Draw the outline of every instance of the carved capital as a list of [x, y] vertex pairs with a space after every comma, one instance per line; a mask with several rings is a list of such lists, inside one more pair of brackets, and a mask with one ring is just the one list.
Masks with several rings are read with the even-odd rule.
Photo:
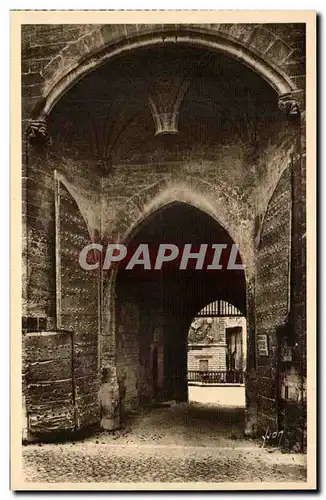
[[287, 115], [294, 116], [298, 116], [300, 112], [299, 105], [297, 100], [293, 95], [293, 94], [289, 92], [280, 96], [279, 95], [278, 104], [279, 109]]
[[44, 145], [52, 143], [50, 137], [48, 133], [46, 119], [40, 118], [33, 121], [28, 127], [26, 132], [26, 136], [29, 141], [33, 144], [38, 145]]

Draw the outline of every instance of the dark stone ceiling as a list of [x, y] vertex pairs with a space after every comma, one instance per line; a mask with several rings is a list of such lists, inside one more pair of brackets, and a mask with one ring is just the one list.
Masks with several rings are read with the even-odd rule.
[[[75, 156], [91, 158], [111, 158], [114, 163], [136, 163], [150, 157], [153, 151], [161, 152], [157, 157], [164, 155], [164, 151], [173, 150], [172, 159], [178, 159], [193, 149], [208, 151], [217, 143], [226, 144], [232, 142], [247, 145], [266, 135], [266, 124], [282, 119], [277, 108], [277, 95], [264, 80], [240, 63], [217, 53], [180, 44], [137, 51], [113, 60], [87, 75], [68, 92], [55, 107], [50, 116], [49, 127], [57, 149], [75, 150]], [[182, 85], [186, 87], [180, 99], [178, 109], [179, 135], [155, 136], [155, 127], [149, 104], [149, 96], [153, 97], [158, 109], [169, 112], [172, 108]]]

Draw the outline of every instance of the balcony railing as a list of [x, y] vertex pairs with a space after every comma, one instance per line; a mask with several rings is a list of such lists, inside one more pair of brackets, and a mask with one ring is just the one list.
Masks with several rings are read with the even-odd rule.
[[244, 384], [245, 378], [245, 373], [241, 371], [188, 371], [188, 382], [199, 382], [207, 384]]

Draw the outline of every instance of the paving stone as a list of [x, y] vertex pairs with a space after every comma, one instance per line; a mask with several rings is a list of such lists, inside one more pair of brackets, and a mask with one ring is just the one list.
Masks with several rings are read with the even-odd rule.
[[[228, 437], [232, 428], [240, 425], [234, 423], [236, 414], [240, 419], [244, 416], [240, 410], [223, 410], [216, 408], [209, 408], [207, 413], [209, 420], [203, 421], [205, 410], [199, 405], [190, 405], [185, 409], [157, 409], [145, 412], [130, 422], [131, 428], [128, 434], [122, 431], [117, 433], [119, 440], [113, 440], [112, 434], [102, 433], [100, 443], [97, 435], [78, 442], [61, 444], [28, 445], [23, 448], [23, 458], [27, 481], [50, 482], [167, 482], [220, 482], [269, 481], [277, 482], [288, 481], [306, 481], [306, 456], [298, 454], [284, 454], [277, 450], [265, 450], [259, 444], [241, 438], [236, 443]], [[210, 424], [213, 410], [220, 416], [220, 421], [215, 421], [215, 425]], [[158, 435], [162, 438], [159, 443]]]

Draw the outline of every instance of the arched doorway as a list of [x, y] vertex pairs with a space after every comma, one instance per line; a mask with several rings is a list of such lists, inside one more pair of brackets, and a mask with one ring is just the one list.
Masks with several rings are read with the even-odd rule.
[[[215, 273], [191, 268], [175, 273], [152, 271], [153, 280], [140, 270], [124, 271], [121, 266], [113, 289], [118, 294], [110, 314], [114, 319], [107, 330], [104, 319], [99, 316], [98, 329], [101, 347], [99, 355], [101, 370], [110, 362], [116, 362], [121, 394], [127, 408], [136, 406], [154, 396], [187, 400], [185, 340], [190, 321], [199, 309], [216, 300], [229, 301], [246, 314], [249, 294], [254, 295], [255, 259], [255, 240], [260, 223], [265, 195], [257, 211], [257, 184], [273, 184], [273, 165], [265, 165], [265, 149], [273, 160], [275, 151], [269, 151], [271, 136], [277, 141], [280, 129], [288, 141], [285, 147], [291, 150], [292, 132], [278, 110], [278, 97], [291, 88], [273, 83], [278, 71], [271, 78], [255, 64], [244, 65], [242, 57], [232, 57], [230, 50], [218, 50], [215, 42], [204, 44], [194, 39], [183, 39], [184, 34], [177, 39], [183, 43], [163, 43], [160, 36], [147, 46], [135, 45], [132, 50], [119, 53], [116, 58], [103, 57], [91, 68], [82, 64], [46, 102], [45, 115], [51, 111], [48, 122], [53, 147], [49, 171], [55, 165], [72, 181], [85, 199], [91, 233], [99, 233], [102, 238], [117, 241], [146, 214], [153, 213], [131, 236], [130, 245], [145, 241], [154, 232], [153, 241], [174, 241], [177, 245], [225, 242], [232, 244], [232, 238], [247, 250], [244, 255], [252, 269], [246, 268], [248, 291], [247, 295], [244, 274], [232, 271], [232, 279], [221, 271]], [[172, 196], [177, 185], [208, 201], [211, 217], [195, 209], [176, 204], [155, 212], [156, 187], [163, 183]], [[165, 108], [175, 116], [161, 128]], [[157, 352], [157, 370], [153, 368], [152, 352]], [[105, 317], [109, 310], [101, 302], [99, 309]], [[89, 334], [99, 338], [93, 325]], [[186, 90], [183, 85], [189, 78], [192, 84]], [[50, 201], [52, 193], [50, 188], [46, 193]], [[255, 309], [251, 300], [251, 316]], [[164, 229], [163, 234], [158, 234], [160, 226]], [[186, 229], [196, 228], [195, 234]], [[252, 54], [252, 62], [259, 60]], [[109, 48], [105, 53], [112, 55]]]
[[[187, 374], [187, 340], [189, 324], [198, 310], [208, 303], [218, 299], [234, 303], [238, 309], [246, 313], [246, 288], [244, 271], [238, 250], [229, 234], [217, 221], [197, 208], [181, 202], [174, 202], [153, 213], [130, 236], [128, 243], [128, 252], [126, 261], [120, 264], [116, 279], [115, 298], [116, 366], [121, 399], [125, 410], [137, 407], [154, 399], [184, 401], [188, 401]], [[178, 253], [174, 259], [163, 263], [160, 269], [155, 269], [160, 244], [176, 246]], [[130, 269], [130, 263], [140, 245], [148, 245], [150, 264], [138, 263]], [[189, 253], [185, 253], [187, 245], [191, 245]], [[230, 263], [233, 258], [235, 264], [233, 269]], [[218, 260], [216, 252], [221, 252]]]

